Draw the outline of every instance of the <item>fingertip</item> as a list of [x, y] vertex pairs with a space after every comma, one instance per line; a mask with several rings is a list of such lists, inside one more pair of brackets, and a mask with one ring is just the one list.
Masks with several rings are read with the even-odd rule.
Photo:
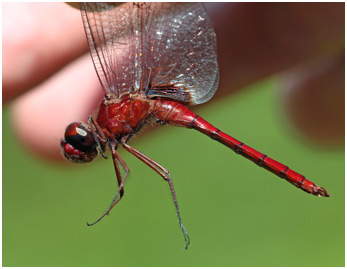
[[43, 157], [53, 160], [63, 160], [60, 152], [59, 141], [63, 136], [66, 126], [73, 121], [85, 121], [102, 98], [102, 92], [100, 89], [100, 85], [91, 62], [89, 55], [85, 55], [68, 66], [52, 77], [44, 83], [27, 93], [16, 99], [11, 108], [11, 119], [14, 130], [17, 137], [23, 146]]
[[87, 51], [87, 45], [79, 12], [65, 4], [61, 3], [5, 3], [3, 15], [3, 101], [4, 104], [22, 93], [41, 83], [64, 66]]

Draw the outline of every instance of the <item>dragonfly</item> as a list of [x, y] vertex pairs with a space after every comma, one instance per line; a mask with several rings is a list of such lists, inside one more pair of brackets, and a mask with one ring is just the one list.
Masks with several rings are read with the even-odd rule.
[[91, 161], [99, 154], [107, 160], [106, 150], [110, 150], [117, 180], [118, 188], [108, 209], [95, 221], [86, 225], [92, 226], [102, 220], [122, 198], [124, 194], [124, 184], [129, 174], [129, 168], [116, 149], [119, 145], [155, 171], [168, 183], [174, 203], [179, 224], [184, 237], [186, 250], [191, 241], [182, 221], [171, 173], [157, 162], [127, 143], [133, 135], [140, 131], [143, 126], [153, 122], [162, 125], [168, 124], [196, 130], [208, 136], [295, 186], [312, 195], [330, 197], [325, 188], [318, 186], [287, 166], [250, 147], [220, 130], [189, 109], [186, 105], [198, 105], [211, 99], [218, 88], [219, 76], [216, 35], [209, 17], [202, 3], [125, 3], [116, 7], [112, 3], [99, 3], [79, 3], [85, 32], [94, 66], [104, 92], [104, 98], [96, 110], [88, 119], [88, 123], [74, 122], [68, 125], [60, 142], [63, 155], [70, 161], [78, 163], [86, 163]]

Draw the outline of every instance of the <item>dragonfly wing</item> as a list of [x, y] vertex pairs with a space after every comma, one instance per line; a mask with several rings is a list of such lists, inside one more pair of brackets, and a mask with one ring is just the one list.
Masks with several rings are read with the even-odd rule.
[[114, 96], [118, 98], [133, 91], [145, 91], [192, 104], [198, 104], [208, 101], [213, 95], [217, 88], [219, 75], [216, 51], [216, 37], [209, 18], [202, 4], [198, 3], [127, 3], [115, 8], [113, 4], [105, 3], [87, 3], [81, 5], [82, 18], [95, 68], [107, 96]]
[[100, 81], [104, 89], [106, 96], [119, 98], [123, 95], [133, 91], [133, 85], [135, 69], [134, 62], [134, 52], [132, 48], [131, 29], [129, 22], [131, 21], [131, 10], [132, 6], [128, 5], [122, 5], [116, 9], [113, 3], [81, 3], [80, 6], [82, 18], [91, 54], [96, 71]]
[[[149, 7], [148, 18], [144, 33], [144, 56], [143, 67], [145, 76], [144, 81], [150, 81], [151, 86], [170, 85], [174, 86], [176, 94], [179, 90], [183, 92], [177, 96], [183, 97], [189, 95], [191, 99], [186, 101], [191, 104], [199, 104], [208, 101], [213, 95], [218, 87], [219, 73], [217, 59], [217, 50], [215, 33], [208, 15], [202, 3], [148, 3]], [[173, 99], [181, 100], [173, 95]], [[168, 93], [163, 93], [164, 98]]]

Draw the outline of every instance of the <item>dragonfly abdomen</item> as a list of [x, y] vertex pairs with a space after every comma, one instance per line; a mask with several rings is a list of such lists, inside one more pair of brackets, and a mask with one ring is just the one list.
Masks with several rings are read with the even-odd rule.
[[189, 128], [193, 128], [228, 147], [238, 154], [239, 154], [278, 176], [286, 180], [295, 186], [305, 191], [314, 195], [328, 197], [330, 196], [325, 189], [325, 188], [317, 186], [312, 182], [308, 180], [302, 175], [289, 168], [289, 167], [248, 146], [236, 139], [223, 132], [181, 104], [173, 101], [161, 101], [161, 113], [157, 113], [157, 118], [164, 123], [168, 123], [174, 125]]

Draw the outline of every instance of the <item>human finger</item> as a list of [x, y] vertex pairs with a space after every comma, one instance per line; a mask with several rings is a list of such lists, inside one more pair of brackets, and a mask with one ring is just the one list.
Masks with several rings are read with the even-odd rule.
[[63, 3], [3, 3], [3, 100], [4, 104], [41, 83], [71, 61], [87, 51], [87, 46], [80, 16], [78, 11]]

